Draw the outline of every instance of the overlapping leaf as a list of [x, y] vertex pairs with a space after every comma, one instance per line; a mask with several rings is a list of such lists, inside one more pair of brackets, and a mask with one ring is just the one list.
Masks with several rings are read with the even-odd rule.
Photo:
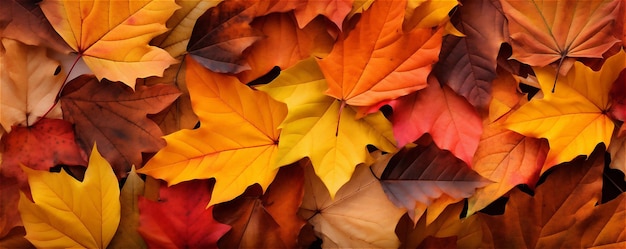
[[259, 88], [270, 94], [274, 98], [287, 104], [289, 111], [285, 121], [281, 124], [282, 132], [278, 147], [278, 165], [286, 165], [292, 163], [304, 157], [309, 157], [317, 174], [333, 196], [338, 191], [340, 187], [350, 179], [356, 165], [367, 161], [368, 153], [366, 146], [371, 144], [384, 151], [391, 152], [396, 150], [390, 124], [380, 112], [371, 114], [361, 119], [356, 119], [356, 112], [349, 106], [344, 106], [334, 98], [324, 95], [323, 91], [327, 88], [326, 81], [314, 60], [310, 59], [301, 62], [292, 68], [282, 72], [280, 76], [271, 83]]
[[78, 247], [91, 248], [106, 248], [116, 231], [120, 220], [120, 207], [118, 182], [109, 164], [98, 152], [94, 145], [84, 180], [80, 182], [72, 177], [64, 171], [57, 173], [33, 170], [23, 167], [27, 175], [34, 203], [29, 200], [24, 193], [21, 193], [19, 205], [20, 214], [27, 232], [25, 237], [38, 248], [74, 248]]
[[558, 78], [556, 91], [552, 94], [551, 90], [555, 81], [556, 74], [552, 68], [534, 68], [544, 95], [543, 99], [534, 99], [511, 114], [505, 124], [507, 128], [527, 136], [548, 138], [550, 149], [541, 172], [557, 164], [571, 160], [579, 155], [588, 155], [598, 143], [603, 143], [608, 146], [613, 132], [614, 126], [613, 122], [606, 114], [609, 108], [609, 93], [612, 84], [624, 67], [625, 54], [623, 51], [618, 54], [609, 58], [599, 72], [595, 72], [577, 61], [569, 75]]
[[68, 83], [61, 98], [64, 119], [74, 123], [77, 137], [83, 148], [90, 148], [96, 141], [102, 154], [112, 165], [118, 178], [124, 178], [130, 170], [132, 165], [142, 165], [142, 152], [148, 153], [157, 151], [164, 146], [164, 142], [161, 138], [162, 133], [158, 126], [151, 120], [147, 118], [147, 114], [157, 113], [174, 101], [180, 94], [175, 87], [163, 85], [139, 88], [134, 91], [128, 87], [118, 82], [106, 82], [102, 84], [93, 76], [83, 75]]
[[434, 70], [440, 82], [449, 86], [460, 95], [464, 96], [471, 104], [477, 107], [486, 107], [491, 99], [491, 83], [496, 77], [496, 60], [501, 43], [505, 41], [506, 32], [505, 27], [505, 18], [502, 13], [498, 11], [494, 5], [498, 3], [488, 0], [481, 0], [477, 1], [468, 1], [458, 8], [453, 16], [452, 21], [459, 31], [463, 33], [466, 37], [460, 37], [449, 35], [444, 37], [439, 62]]
[[137, 230], [139, 226], [139, 196], [143, 196], [144, 190], [144, 182], [135, 171], [134, 166], [128, 175], [120, 192], [121, 216], [120, 224], [108, 248], [112, 249], [117, 248], [121, 249], [130, 247], [138, 249], [144, 249], [148, 247]]
[[295, 248], [298, 244], [298, 235], [305, 222], [297, 213], [302, 201], [304, 190], [304, 173], [302, 167], [298, 164], [280, 168], [274, 180], [264, 195], [257, 184], [248, 189], [245, 193], [234, 200], [216, 205], [214, 211], [215, 219], [225, 224], [232, 226], [231, 230], [221, 238], [218, 244], [220, 248]]
[[143, 237], [150, 248], [216, 248], [218, 240], [230, 229], [230, 226], [222, 224], [214, 220], [213, 215], [213, 207], [206, 209], [205, 205], [209, 202], [213, 188], [213, 184], [208, 180], [193, 180], [168, 187], [164, 185], [161, 186], [160, 193], [160, 202], [154, 202], [143, 197], [139, 197], [140, 223], [138, 230]]
[[398, 141], [398, 146], [403, 146], [417, 139], [426, 133], [430, 134], [438, 147], [451, 151], [454, 155], [470, 165], [482, 132], [482, 123], [475, 108], [467, 102], [467, 100], [453, 92], [447, 85], [441, 86], [434, 77], [429, 77], [429, 86], [425, 89], [401, 98], [390, 103], [394, 110], [392, 118], [394, 135]]
[[410, 218], [416, 223], [429, 206], [431, 216], [427, 220], [427, 224], [431, 222], [442, 212], [444, 207], [439, 210], [430, 205], [440, 199], [451, 199], [448, 203], [457, 202], [472, 195], [475, 189], [487, 185], [489, 181], [470, 169], [467, 165], [448, 151], [441, 150], [431, 141], [426, 141], [410, 149], [405, 148], [393, 156], [380, 177], [382, 187], [389, 199], [397, 206], [407, 209]]
[[182, 130], [166, 136], [167, 146], [158, 152], [139, 172], [167, 181], [170, 185], [194, 179], [216, 178], [215, 190], [209, 205], [228, 201], [243, 193], [248, 186], [258, 182], [264, 190], [271, 183], [278, 170], [277, 157], [278, 139], [280, 131], [277, 127], [285, 117], [287, 110], [285, 105], [274, 100], [265, 93], [254, 91], [238, 81], [235, 77], [211, 72], [187, 56], [187, 85], [191, 94], [192, 106], [200, 121], [200, 128], [195, 130]]
[[426, 79], [431, 70], [433, 63], [437, 61], [441, 45], [442, 29], [434, 33], [430, 28], [418, 28], [405, 32], [401, 32], [406, 3], [405, 1], [377, 1], [365, 12], [356, 26], [346, 37], [344, 33], [338, 40], [330, 54], [318, 62], [328, 82], [328, 95], [354, 106], [372, 106], [380, 102], [397, 98], [426, 87]]
[[61, 118], [61, 111], [59, 107], [52, 109], [57, 94], [63, 83], [64, 74], [60, 70], [58, 62], [47, 57], [45, 48], [25, 45], [17, 41], [9, 39], [2, 39], [2, 45], [3, 49], [0, 49], [0, 67], [2, 71], [0, 75], [0, 82], [2, 89], [0, 93], [0, 123], [3, 127], [5, 131], [10, 132], [14, 125], [28, 126], [32, 125], [46, 113], [48, 118]]
[[3, 200], [0, 200], [0, 238], [7, 236], [13, 228], [21, 224], [21, 220], [17, 209], [18, 205], [19, 197], [19, 186], [16, 179], [9, 178], [4, 176], [0, 175], [0, 197]]
[[336, 25], [339, 29], [343, 29], [343, 22], [345, 18], [352, 9], [353, 0], [309, 0], [300, 2], [294, 11], [298, 26], [301, 29], [310, 23], [313, 19], [319, 15], [324, 15]]
[[144, 0], [128, 1], [94, 0], [75, 1], [69, 0], [58, 1], [54, 0], [45, 0], [40, 5], [45, 15], [55, 29], [70, 46], [84, 61], [94, 73], [99, 80], [106, 78], [112, 81], [121, 81], [134, 89], [136, 78], [142, 78], [150, 76], [161, 76], [164, 70], [176, 61], [165, 50], [147, 44], [151, 39], [167, 30], [164, 24], [167, 20], [178, 7], [173, 0]]
[[[479, 214], [479, 218], [487, 224], [485, 232], [492, 233], [493, 245], [488, 240], [482, 247], [520, 247], [533, 248], [578, 247], [587, 248], [598, 245], [608, 245], [619, 242], [623, 244], [626, 239], [623, 233], [624, 223], [620, 218], [626, 215], [623, 208], [623, 196], [609, 203], [594, 207], [600, 200], [602, 184], [602, 171], [604, 163], [603, 147], [599, 146], [586, 162], [581, 158], [558, 168], [547, 178], [546, 182], [538, 186], [533, 197], [519, 190], [513, 191], [507, 204], [504, 215], [494, 216]], [[600, 219], [596, 216], [605, 209], [614, 215], [607, 215]]]
[[[323, 248], [397, 248], [400, 242], [394, 232], [395, 226], [405, 210], [398, 208], [387, 199], [380, 184], [368, 166], [360, 165], [356, 170], [351, 180], [338, 191], [335, 198], [331, 198], [324, 184], [315, 174], [311, 166], [305, 167], [305, 195], [299, 214], [313, 225], [316, 233], [323, 241]], [[382, 168], [372, 169], [379, 174]]]
[[[504, 13], [508, 20], [511, 42], [513, 49], [513, 58], [529, 65], [542, 67], [554, 62], [560, 61], [559, 65], [566, 58], [580, 57], [587, 58], [602, 58], [603, 53], [619, 41], [613, 34], [613, 27], [620, 8], [620, 4], [625, 4], [620, 0], [561, 1], [509, 0], [501, 0]], [[573, 62], [570, 58], [563, 65], [566, 73]]]
[[87, 166], [85, 153], [79, 148], [75, 141], [75, 137], [72, 124], [66, 121], [58, 119], [50, 119], [44, 118], [30, 127], [14, 127], [12, 131], [1, 138], [4, 149], [3, 159], [0, 163], [0, 173], [5, 176], [17, 179], [20, 185], [24, 186], [26, 183], [26, 176], [19, 165], [25, 165], [32, 169], [48, 171], [51, 168], [59, 164], [78, 166]]

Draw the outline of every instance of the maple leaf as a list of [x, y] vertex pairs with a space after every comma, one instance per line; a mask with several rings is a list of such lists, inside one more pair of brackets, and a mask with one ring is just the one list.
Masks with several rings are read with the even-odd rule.
[[[310, 166], [305, 167], [305, 194], [299, 214], [306, 219], [313, 225], [317, 236], [323, 239], [323, 248], [397, 248], [400, 242], [394, 232], [395, 226], [405, 210], [398, 208], [386, 198], [381, 185], [367, 166], [362, 165], [357, 167], [353, 176], [337, 193], [335, 199], [331, 197], [323, 182], [317, 177]], [[378, 167], [372, 170], [379, 174], [382, 168]]]
[[401, 242], [400, 248], [424, 248], [426, 242], [428, 244], [428, 238], [452, 238], [449, 243], [454, 243], [452, 247], [444, 247], [447, 248], [478, 248], [482, 241], [481, 221], [476, 216], [472, 216], [465, 218], [459, 218], [463, 210], [464, 202], [461, 201], [446, 207], [440, 215], [432, 222], [427, 222], [428, 213], [430, 209], [415, 223], [409, 218], [408, 213], [401, 218], [396, 227], [395, 231]]
[[[618, 77], [615, 81], [609, 93], [609, 98], [610, 96], [611, 102], [609, 112], [609, 114], [613, 119], [622, 121], [626, 121], [626, 93], [626, 76], [626, 70], [622, 70]], [[624, 63], [624, 67], [626, 67], [626, 60]]]
[[295, 8], [294, 12], [299, 28], [302, 29], [310, 23], [313, 19], [319, 15], [324, 15], [330, 20], [342, 31], [343, 26], [343, 22], [345, 18], [352, 9], [353, 0], [309, 0], [307, 1], [301, 1]]
[[422, 29], [417, 28], [406, 32], [400, 32], [404, 15], [405, 1], [380, 1], [374, 3], [368, 10], [363, 13], [358, 24], [348, 35], [342, 34], [329, 55], [317, 61], [328, 82], [327, 94], [354, 106], [371, 106], [383, 101], [394, 99], [426, 87], [426, 79], [431, 70], [433, 63], [437, 61], [440, 48], [443, 29], [439, 29], [434, 33], [430, 28]]
[[398, 148], [417, 139], [426, 133], [430, 134], [437, 145], [441, 148], [451, 151], [454, 155], [470, 165], [482, 132], [482, 122], [475, 108], [467, 102], [467, 100], [453, 92], [447, 85], [441, 86], [432, 75], [429, 79], [429, 86], [425, 89], [419, 91], [393, 101], [390, 104], [394, 110], [391, 120], [393, 124], [394, 135], [398, 142]]
[[19, 211], [27, 233], [25, 237], [38, 248], [78, 247], [93, 248], [106, 248], [113, 236], [118, 226], [120, 219], [120, 209], [118, 181], [109, 164], [98, 152], [95, 145], [89, 160], [89, 164], [83, 181], [79, 182], [64, 171], [57, 173], [33, 170], [23, 167], [27, 175], [34, 203], [27, 198], [24, 193], [20, 193]]
[[361, 119], [356, 119], [356, 112], [349, 106], [342, 107], [341, 103], [335, 99], [322, 93], [328, 87], [322, 73], [313, 59], [309, 59], [301, 62], [289, 69], [284, 71], [271, 83], [259, 88], [274, 98], [287, 104], [289, 111], [285, 120], [280, 126], [282, 130], [281, 136], [278, 146], [278, 165], [287, 165], [297, 161], [304, 157], [309, 157], [317, 174], [333, 196], [343, 184], [347, 182], [353, 174], [355, 166], [366, 161], [369, 157], [366, 145], [371, 144], [384, 151], [392, 152], [396, 150], [390, 123], [380, 112], [373, 113]]
[[514, 75], [502, 68], [497, 68], [497, 77], [491, 82], [491, 100], [488, 107], [488, 122], [492, 123], [498, 120], [515, 108], [522, 104], [522, 99], [523, 95], [518, 90], [518, 86], [519, 84]]
[[147, 114], [158, 112], [175, 100], [180, 95], [175, 87], [163, 85], [138, 88], [134, 91], [125, 85], [118, 82], [110, 82], [105, 80], [103, 85], [92, 75], [82, 75], [67, 84], [60, 99], [63, 110], [64, 119], [74, 123], [77, 137], [83, 148], [88, 148], [96, 141], [102, 153], [112, 165], [116, 174], [120, 178], [124, 178], [130, 170], [132, 165], [142, 165], [142, 152], [155, 152], [165, 145], [161, 138], [162, 134], [158, 126], [151, 120], [146, 117]]
[[492, 181], [492, 183], [483, 188], [477, 190], [468, 201], [468, 214], [471, 214], [486, 207], [491, 203], [508, 192], [518, 184], [525, 184], [533, 188], [539, 179], [541, 169], [548, 151], [548, 145], [545, 140], [524, 136], [507, 129], [503, 126], [504, 118], [494, 123], [487, 125], [479, 143], [478, 148], [474, 157], [473, 170]]
[[1, 141], [4, 146], [4, 153], [0, 168], [2, 175], [17, 179], [20, 186], [26, 185], [26, 176], [20, 167], [21, 163], [32, 169], [48, 171], [51, 168], [59, 164], [70, 165], [87, 165], [86, 156], [76, 143], [72, 124], [66, 121], [58, 119], [49, 119], [45, 118], [29, 127], [14, 127], [12, 131], [6, 135], [2, 137]]
[[164, 24], [167, 20], [178, 7], [173, 0], [143, 0], [125, 1], [103, 0], [64, 1], [46, 0], [39, 4], [45, 15], [55, 29], [94, 73], [99, 80], [106, 78], [112, 81], [120, 81], [134, 89], [136, 78], [142, 78], [150, 76], [161, 76], [165, 68], [176, 62], [165, 50], [147, 44], [151, 39], [167, 30]]
[[143, 197], [139, 197], [139, 213], [140, 224], [138, 230], [143, 237], [150, 248], [216, 248], [218, 239], [222, 237], [230, 228], [230, 226], [222, 224], [214, 220], [213, 215], [213, 207], [206, 209], [204, 204], [209, 202], [213, 189], [213, 185], [210, 180], [194, 180], [167, 187], [161, 184], [160, 193], [160, 202], [151, 201]]
[[285, 105], [274, 100], [262, 92], [254, 91], [238, 81], [236, 77], [210, 72], [194, 60], [187, 56], [187, 86], [191, 95], [192, 106], [200, 121], [200, 128], [195, 130], [182, 130], [166, 136], [167, 146], [159, 151], [139, 172], [157, 178], [166, 180], [171, 185], [193, 179], [216, 178], [215, 190], [209, 206], [230, 200], [241, 194], [250, 185], [258, 182], [264, 190], [271, 183], [278, 169], [276, 153], [279, 134], [278, 124], [284, 119], [287, 109]]
[[147, 246], [137, 229], [139, 225], [139, 210], [138, 197], [143, 196], [144, 188], [144, 182], [135, 171], [135, 167], [132, 167], [128, 175], [120, 192], [121, 217], [124, 217], [120, 222], [119, 226], [108, 247], [109, 249], [120, 248], [147, 248]]
[[599, 72], [595, 72], [577, 61], [571, 72], [566, 76], [557, 78], [558, 89], [555, 93], [550, 92], [556, 77], [553, 69], [547, 67], [534, 69], [544, 95], [543, 99], [534, 99], [522, 106], [507, 118], [505, 126], [510, 129], [526, 136], [548, 139], [550, 149], [541, 172], [557, 164], [568, 161], [579, 155], [586, 155], [591, 152], [596, 145], [602, 142], [607, 146], [609, 146], [614, 126], [613, 122], [606, 114], [609, 108], [609, 92], [612, 84], [624, 67], [626, 53], [622, 52], [609, 58]]
[[603, 53], [619, 41], [613, 34], [613, 28], [622, 0], [559, 1], [511, 0], [501, 0], [503, 11], [507, 18], [513, 51], [512, 58], [532, 66], [542, 67], [559, 60], [559, 66], [562, 65], [561, 74], [568, 72], [573, 60], [564, 58], [582, 57], [587, 58], [602, 58]]
[[0, 5], [4, 6], [0, 11], [0, 37], [8, 38], [16, 40], [28, 45], [41, 46], [49, 47], [60, 52], [69, 53], [71, 50], [59, 35], [53, 28], [44, 15], [36, 1], [26, 0], [0, 0]]
[[326, 24], [322, 19], [317, 19], [311, 22], [305, 27], [301, 29], [297, 26], [290, 13], [276, 13], [257, 18], [251, 24], [253, 28], [262, 32], [266, 37], [260, 40], [255, 43], [244, 52], [245, 61], [250, 66], [250, 70], [244, 71], [237, 75], [242, 82], [249, 82], [268, 73], [273, 67], [277, 66], [284, 70], [296, 64], [296, 63], [313, 55], [321, 55], [327, 53], [331, 50], [334, 40], [328, 33]]
[[31, 244], [28, 240], [23, 237], [27, 234], [23, 226], [15, 227], [5, 236], [0, 238], [0, 248], [7, 249], [17, 248], [24, 249], [35, 249], [36, 247]]
[[22, 225], [20, 218], [19, 213], [17, 208], [19, 199], [19, 187], [18, 183], [16, 179], [10, 178], [0, 175], [0, 239], [8, 235], [13, 228]]
[[496, 77], [496, 61], [501, 43], [505, 41], [505, 16], [494, 6], [497, 2], [486, 0], [479, 1], [468, 1], [457, 9], [451, 20], [458, 30], [463, 33], [464, 37], [448, 35], [444, 37], [438, 64], [433, 69], [440, 82], [449, 86], [460, 95], [464, 96], [474, 107], [486, 107], [491, 99], [491, 83]]
[[221, 238], [218, 244], [219, 248], [293, 248], [297, 246], [298, 234], [306, 222], [296, 214], [302, 202], [303, 195], [304, 173], [301, 165], [295, 164], [280, 169], [272, 183], [264, 195], [258, 185], [254, 185], [246, 190], [246, 192], [237, 198], [228, 202], [217, 204], [214, 210], [214, 216], [217, 221], [232, 226], [231, 230]]
[[64, 73], [59, 71], [59, 63], [47, 57], [45, 48], [25, 45], [15, 40], [3, 38], [0, 53], [0, 69], [2, 69], [2, 74], [0, 74], [0, 83], [2, 88], [0, 102], [0, 123], [6, 132], [10, 132], [13, 126], [17, 125], [26, 126], [32, 125], [44, 115], [49, 118], [61, 118], [61, 108], [50, 109], [54, 104], [56, 94], [63, 84]]
[[[588, 248], [594, 244], [599, 233], [603, 231], [617, 230], [623, 232], [610, 232], [612, 237], [600, 237], [601, 244], [607, 243], [607, 239], [615, 242], [624, 241], [623, 234], [624, 225], [623, 220], [618, 220], [620, 216], [624, 216], [623, 206], [620, 208], [616, 205], [606, 210], [600, 207], [607, 204], [595, 206], [600, 200], [602, 184], [602, 170], [604, 166], [604, 146], [599, 146], [586, 162], [581, 158], [556, 168], [544, 183], [538, 186], [533, 196], [529, 195], [518, 189], [512, 191], [503, 215], [493, 216], [479, 214], [479, 218], [488, 226], [483, 226], [485, 232], [492, 234], [493, 244], [496, 248], [501, 247], [553, 248], [562, 246], [567, 248], [576, 243], [576, 247]], [[615, 210], [611, 216], [604, 212], [603, 218], [598, 219], [598, 211]], [[607, 223], [607, 220], [613, 220], [612, 224]], [[590, 234], [584, 237], [580, 233]]]
[[350, 19], [356, 14], [360, 14], [367, 10], [374, 2], [374, 0], [353, 0], [352, 8], [351, 10], [346, 17], [346, 19]]
[[185, 54], [194, 26], [198, 18], [209, 9], [221, 3], [224, 0], [179, 0], [175, 3], [180, 6], [167, 21], [166, 26], [170, 29], [166, 32], [154, 38], [150, 43], [151, 44], [162, 48], [175, 58], [179, 58]]
[[428, 207], [429, 212], [434, 214], [427, 220], [427, 224], [431, 222], [442, 212], [446, 205], [444, 205], [439, 211], [430, 205], [438, 199], [447, 198], [452, 199], [447, 203], [454, 203], [471, 196], [475, 189], [487, 185], [489, 181], [470, 169], [464, 162], [454, 156], [448, 151], [441, 150], [431, 141], [426, 138], [420, 140], [417, 146], [410, 149], [404, 148], [391, 157], [380, 178], [381, 184], [386, 195], [396, 206], [406, 208], [411, 219], [416, 223]]

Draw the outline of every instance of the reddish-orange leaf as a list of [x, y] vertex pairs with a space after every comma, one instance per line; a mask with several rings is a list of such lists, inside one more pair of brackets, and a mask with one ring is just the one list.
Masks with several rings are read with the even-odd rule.
[[245, 83], [249, 82], [269, 72], [273, 67], [277, 66], [284, 70], [294, 65], [301, 60], [309, 57], [312, 55], [319, 55], [327, 53], [331, 50], [334, 40], [328, 33], [326, 23], [323, 19], [315, 19], [302, 29], [298, 28], [291, 13], [275, 13], [267, 16], [256, 18], [252, 24], [252, 27], [261, 31], [265, 37], [252, 45], [249, 49], [244, 52], [245, 60], [250, 67], [250, 70], [241, 72], [238, 76], [241, 81]]
[[213, 207], [205, 208], [210, 199], [214, 184], [209, 180], [193, 180], [168, 187], [164, 184], [161, 185], [160, 194], [160, 199], [157, 203], [139, 196], [140, 224], [138, 230], [150, 248], [217, 248], [217, 242], [224, 234], [230, 230], [230, 226], [215, 221], [213, 217]]
[[11, 132], [2, 137], [2, 143], [4, 147], [3, 159], [0, 167], [3, 175], [10, 177], [15, 177], [19, 181], [20, 185], [26, 184], [26, 176], [20, 167], [21, 164], [34, 169], [46, 171], [58, 164], [71, 165], [78, 165], [87, 166], [87, 159], [85, 153], [76, 145], [74, 132], [72, 124], [66, 121], [58, 119], [48, 119], [44, 118], [32, 126], [28, 127], [14, 126]]
[[[441, 198], [450, 198], [452, 203], [457, 202], [472, 195], [475, 189], [487, 185], [489, 181], [470, 169], [464, 162], [452, 155], [449, 151], [442, 150], [426, 138], [420, 140], [420, 144], [411, 149], [405, 148], [393, 156], [385, 168], [380, 178], [383, 189], [389, 198], [396, 206], [406, 208], [410, 218], [416, 223], [420, 217], [432, 203]], [[435, 212], [435, 218], [446, 206], [437, 211], [429, 208], [429, 212]], [[433, 216], [427, 222], [434, 220]]]
[[355, 28], [348, 33], [341, 36], [328, 57], [318, 61], [329, 87], [327, 94], [341, 100], [345, 100], [347, 104], [355, 106], [371, 106], [380, 102], [397, 98], [426, 87], [426, 79], [432, 68], [432, 64], [438, 60], [438, 54], [440, 49], [443, 29], [439, 29], [434, 33], [431, 28], [423, 29], [418, 28], [405, 32], [401, 31], [407, 1], [377, 1], [368, 10], [364, 12]]
[[[624, 121], [626, 120], [626, 69], [622, 70], [615, 82], [613, 84], [609, 93], [611, 101], [609, 111], [609, 115], [613, 118], [617, 120]], [[626, 61], [624, 65], [626, 67]]]
[[456, 92], [466, 98], [473, 105], [477, 107], [486, 107], [491, 99], [491, 82], [496, 76], [496, 61], [501, 43], [505, 41], [505, 17], [493, 4], [500, 4], [496, 1], [481, 0], [477, 1], [465, 1], [455, 12], [451, 19], [456, 28], [466, 36], [460, 37], [449, 35], [444, 37], [440, 55], [440, 61], [434, 70], [440, 82], [449, 86]]
[[147, 118], [147, 114], [157, 113], [170, 104], [181, 94], [174, 86], [159, 85], [150, 87], [137, 87], [136, 91], [119, 82], [111, 82], [101, 83], [93, 76], [83, 75], [69, 82], [61, 97], [64, 119], [74, 123], [78, 140], [83, 147], [90, 150], [95, 141], [100, 151], [105, 159], [110, 162], [117, 176], [122, 179], [130, 170], [132, 165], [139, 167], [142, 163], [142, 152], [155, 152], [165, 145], [165, 141], [160, 137], [163, 135], [157, 124]]
[[71, 49], [53, 28], [44, 15], [37, 1], [27, 0], [0, 0], [2, 7], [0, 10], [0, 37], [4, 37], [21, 41], [22, 43], [30, 45], [50, 47], [60, 52], [69, 53]]
[[296, 164], [286, 167], [282, 167], [277, 174], [273, 182], [264, 195], [258, 185], [253, 185], [241, 196], [229, 202], [217, 204], [214, 210], [214, 217], [218, 221], [233, 227], [219, 242], [219, 248], [295, 248], [298, 244], [298, 234], [306, 222], [296, 214], [301, 204], [304, 191], [303, 187], [304, 181], [304, 172], [300, 165]]
[[[619, 41], [613, 34], [613, 29], [621, 4], [625, 4], [620, 0], [555, 1], [515, 0], [501, 0], [502, 6], [508, 21], [513, 53], [512, 58], [533, 66], [544, 66], [562, 60], [566, 57], [601, 58], [606, 51]], [[566, 73], [571, 64], [567, 62], [568, 66], [563, 63]]]
[[447, 86], [441, 87], [434, 77], [429, 77], [429, 86], [425, 89], [391, 102], [394, 111], [392, 119], [394, 134], [400, 147], [417, 139], [426, 133], [430, 133], [438, 147], [451, 151], [457, 157], [471, 165], [473, 156], [478, 144], [482, 131], [482, 122], [475, 108], [468, 103], [466, 99], [458, 95]]
[[478, 146], [474, 159], [473, 168], [476, 172], [489, 179], [494, 182], [485, 187], [477, 190], [475, 194], [469, 199], [468, 213], [471, 214], [484, 208], [491, 203], [508, 192], [514, 187], [519, 184], [526, 184], [533, 188], [538, 180], [549, 148], [546, 140], [523, 136], [507, 129], [502, 125], [504, 117], [497, 122], [488, 125], [485, 129]]
[[[17, 180], [13, 178], [9, 178], [2, 175], [0, 175], [0, 241], [15, 227], [21, 225], [21, 221], [20, 216], [18, 211], [19, 193], [19, 186]], [[0, 242], [0, 249], [2, 244], [1, 242]]]
[[[603, 222], [600, 220], [596, 221], [588, 220], [600, 198], [602, 187], [602, 172], [604, 165], [604, 147], [599, 145], [586, 161], [581, 157], [559, 166], [549, 175], [544, 183], [538, 186], [533, 196], [515, 188], [511, 193], [505, 209], [504, 215], [492, 216], [482, 214], [478, 216], [487, 224], [485, 232], [492, 233], [494, 247], [554, 248], [563, 246], [563, 243], [573, 243], [573, 239], [582, 244], [577, 248], [587, 248], [593, 245], [581, 240], [585, 238], [575, 236], [575, 230], [571, 228], [577, 226], [584, 222]], [[613, 225], [613, 229], [619, 229], [624, 230], [623, 222], [621, 227]]]

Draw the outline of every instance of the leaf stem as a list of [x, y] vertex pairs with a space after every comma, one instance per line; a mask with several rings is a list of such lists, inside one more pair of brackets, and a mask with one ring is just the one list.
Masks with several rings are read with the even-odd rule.
[[73, 70], [75, 66], [82, 56], [82, 55], [79, 54], [74, 61], [70, 69], [67, 73], [62, 85], [56, 95], [55, 98], [54, 102], [50, 108], [40, 117], [33, 123], [37, 123], [40, 120], [46, 117], [54, 108], [58, 103], [60, 99], [60, 96], [65, 86], [67, 85], [69, 76]]

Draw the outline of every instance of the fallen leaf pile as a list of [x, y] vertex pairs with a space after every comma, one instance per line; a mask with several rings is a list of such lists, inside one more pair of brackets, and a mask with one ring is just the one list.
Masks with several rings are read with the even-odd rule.
[[626, 3], [621, 0], [306, 0], [0, 0], [0, 248], [529, 248], [626, 248], [626, 125]]

